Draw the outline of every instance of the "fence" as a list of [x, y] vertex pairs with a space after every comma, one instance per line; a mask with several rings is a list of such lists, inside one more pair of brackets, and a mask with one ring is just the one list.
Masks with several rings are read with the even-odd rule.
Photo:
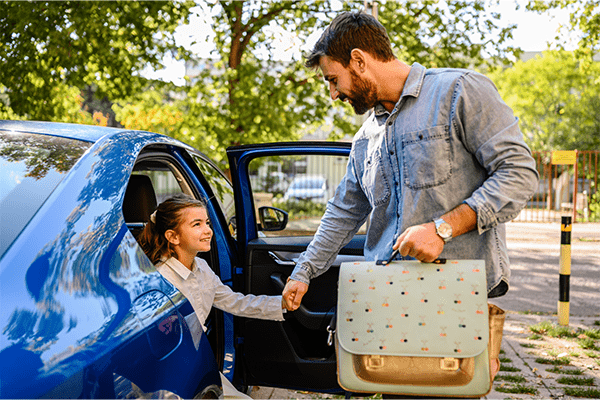
[[600, 221], [600, 193], [598, 193], [598, 164], [600, 156], [600, 150], [575, 152], [575, 162], [571, 165], [552, 164], [552, 151], [539, 151], [533, 152], [540, 178], [538, 189], [525, 208], [514, 221], [539, 222], [560, 222], [563, 215], [571, 215], [574, 222]]

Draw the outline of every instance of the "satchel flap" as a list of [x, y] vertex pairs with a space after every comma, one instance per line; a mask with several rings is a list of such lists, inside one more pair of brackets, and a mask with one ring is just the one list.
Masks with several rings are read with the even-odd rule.
[[345, 350], [353, 354], [373, 354], [403, 356], [446, 357], [473, 357], [483, 352], [487, 346], [489, 335], [485, 264], [479, 260], [448, 261], [444, 264], [428, 264], [417, 261], [395, 261], [387, 265], [378, 265], [374, 262], [349, 262], [341, 263], [338, 296], [337, 331], [339, 343]]

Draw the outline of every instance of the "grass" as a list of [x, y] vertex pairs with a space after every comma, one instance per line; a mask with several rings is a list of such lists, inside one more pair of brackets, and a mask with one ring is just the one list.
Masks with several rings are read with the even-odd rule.
[[568, 388], [564, 388], [564, 391], [565, 395], [570, 396], [588, 398], [600, 398], [600, 390], [589, 388], [574, 388], [566, 387]]
[[507, 372], [519, 372], [522, 370], [516, 367], [510, 366], [509, 366], [501, 364], [500, 367], [500, 371]]
[[539, 358], [536, 358], [535, 362], [541, 364], [562, 365], [569, 365], [571, 360], [567, 357], [563, 357], [559, 358], [551, 359], [541, 357], [537, 357]]
[[535, 344], [529, 343], [520, 343], [520, 346], [526, 348], [536, 348], [537, 346]]
[[585, 330], [581, 333], [592, 339], [600, 339], [600, 329], [587, 329], [589, 330]]
[[527, 338], [530, 340], [543, 340], [543, 336], [539, 334], [536, 333], [531, 335]]
[[534, 333], [540, 335], [547, 335], [551, 337], [561, 338], [566, 337], [572, 338], [578, 336], [577, 330], [571, 328], [567, 326], [560, 326], [553, 323], [549, 321], [543, 321], [539, 323], [531, 326], [528, 328]]
[[600, 350], [600, 349], [596, 344], [594, 339], [587, 337], [589, 338], [583, 338], [578, 340], [578, 342], [579, 346], [583, 349], [590, 350]]
[[500, 363], [512, 363], [512, 360], [510, 358], [504, 357], [500, 357], [499, 359]]
[[592, 358], [600, 358], [600, 354], [598, 352], [590, 350], [586, 350], [588, 351], [584, 351], [584, 353], [587, 357]]
[[590, 377], [591, 378], [583, 378], [571, 376], [563, 376], [561, 377], [556, 379], [557, 382], [561, 384], [569, 385], [588, 386], [594, 386], [594, 378]]
[[538, 394], [538, 390], [536, 388], [522, 385], [521, 384], [517, 384], [513, 386], [503, 386], [495, 388], [496, 391], [504, 393], [523, 394], [527, 394], [536, 395]]
[[577, 369], [567, 369], [560, 367], [556, 366], [551, 368], [546, 369], [547, 372], [562, 374], [571, 375], [582, 375], [583, 373], [581, 370]]
[[[556, 338], [576, 338], [579, 345], [582, 349], [593, 350], [600, 350], [600, 347], [596, 344], [596, 340], [600, 339], [600, 329], [576, 329], [565, 326], [557, 325], [549, 321], [543, 321], [528, 327], [532, 334], [528, 339], [533, 340], [542, 340], [544, 335]], [[597, 325], [599, 321], [595, 321], [594, 324]]]
[[522, 383], [526, 381], [526, 380], [523, 376], [515, 375], [502, 375], [498, 374], [497, 376], [496, 374], [495, 380], [512, 382], [513, 383]]
[[596, 320], [598, 321], [594, 321], [594, 325], [599, 326], [600, 326], [600, 320]]

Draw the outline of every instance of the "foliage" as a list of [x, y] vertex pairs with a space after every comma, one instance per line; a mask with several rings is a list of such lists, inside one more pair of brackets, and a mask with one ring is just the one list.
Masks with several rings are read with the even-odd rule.
[[583, 61], [583, 65], [587, 65], [593, 63], [593, 57], [600, 52], [600, 8], [597, 0], [531, 0], [527, 5], [527, 9], [542, 13], [552, 9], [559, 9], [568, 12], [570, 16], [569, 21], [569, 25], [561, 27], [562, 32], [582, 31], [579, 39], [578, 48], [575, 53], [576, 57]]
[[[0, 2], [0, 63], [0, 117], [108, 124], [157, 131], [180, 139], [198, 148], [224, 164], [224, 150], [228, 145], [296, 139], [319, 130], [331, 140], [354, 134], [358, 127], [350, 106], [329, 101], [326, 87], [315, 73], [304, 68], [302, 57], [297, 54], [276, 55], [274, 43], [281, 39], [273, 29], [284, 26], [297, 42], [306, 43], [312, 33], [323, 29], [337, 12], [333, 8], [337, 3], [319, 0], [270, 2], [254, 0], [244, 1], [197, 1], [212, 16], [215, 50], [205, 69], [182, 88], [150, 81], [139, 76], [144, 67], [159, 69], [163, 58], [169, 52], [179, 59], [189, 59], [190, 53], [175, 43], [174, 29], [187, 22], [195, 4], [191, 1], [99, 2]], [[493, 0], [449, 1], [418, 0], [406, 2], [378, 1], [378, 18], [388, 30], [398, 58], [408, 63], [418, 62], [428, 67], [482, 67], [518, 57], [519, 50], [506, 45], [515, 26], [499, 26], [499, 15], [488, 12]], [[531, 3], [530, 9], [541, 13], [553, 7], [563, 7], [573, 12], [572, 19], [590, 35], [584, 39], [596, 46], [594, 26], [598, 24], [590, 0], [580, 7], [572, 0], [554, 0], [547, 6]], [[587, 108], [568, 123], [585, 127], [587, 138], [593, 138], [599, 117]], [[364, 7], [364, 0], [341, 3], [343, 9], [358, 11]], [[95, 117], [79, 113], [78, 105], [88, 111], [101, 110]], [[585, 94], [591, 103], [594, 91]], [[588, 76], [596, 71], [587, 66]], [[533, 113], [532, 125], [539, 114]]]
[[512, 68], [496, 71], [490, 75], [495, 82], [502, 97], [520, 119], [520, 126], [530, 147], [534, 150], [591, 150], [600, 148], [600, 115], [597, 111], [600, 107], [600, 65], [596, 64], [588, 65], [585, 69], [579, 68], [581, 64], [573, 52], [551, 50], [527, 62], [517, 61]]
[[285, 210], [288, 214], [290, 219], [297, 219], [307, 217], [320, 217], [324, 214], [326, 206], [325, 204], [316, 203], [309, 200], [297, 199], [285, 201], [278, 199], [274, 199], [273, 203], [275, 207]]
[[107, 96], [113, 100], [139, 90], [146, 82], [138, 74], [145, 66], [160, 67], [163, 55], [169, 51], [175, 51], [183, 56], [187, 53], [177, 46], [172, 35], [176, 27], [187, 20], [189, 9], [194, 3], [189, 1], [175, 2], [115, 2], [95, 1], [89, 2], [67, 1], [25, 2], [1, 1], [0, 6], [0, 65], [0, 83], [7, 88], [11, 109], [17, 114], [30, 119], [49, 120], [59, 120], [67, 118], [66, 111], [51, 100], [64, 85], [82, 90], [86, 86], [95, 85], [99, 99]]
[[441, 2], [434, 0], [419, 0], [417, 1], [381, 1], [378, 10], [378, 19], [386, 27], [398, 58], [409, 64], [416, 62], [430, 68], [442, 67], [471, 68], [490, 64], [505, 63], [521, 54], [521, 50], [507, 45], [505, 42], [512, 37], [512, 32], [517, 26], [513, 24], [505, 27], [498, 26], [500, 15], [489, 11], [490, 2], [478, 0], [470, 1], [451, 1]]
[[175, 136], [177, 125], [181, 123], [183, 119], [182, 111], [176, 105], [173, 99], [169, 98], [168, 90], [162, 90], [159, 88], [152, 87], [148, 90], [143, 92], [129, 98], [122, 105], [118, 103], [112, 106], [117, 118], [124, 127], [128, 129], [146, 130], [167, 135]]

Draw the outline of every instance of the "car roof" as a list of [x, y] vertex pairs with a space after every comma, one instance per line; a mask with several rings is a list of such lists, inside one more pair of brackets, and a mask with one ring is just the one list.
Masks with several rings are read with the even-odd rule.
[[90, 125], [36, 121], [0, 120], [0, 131], [10, 131], [30, 133], [50, 135], [96, 143], [101, 138], [108, 135], [112, 135], [127, 130], [122, 128], [112, 128]]

